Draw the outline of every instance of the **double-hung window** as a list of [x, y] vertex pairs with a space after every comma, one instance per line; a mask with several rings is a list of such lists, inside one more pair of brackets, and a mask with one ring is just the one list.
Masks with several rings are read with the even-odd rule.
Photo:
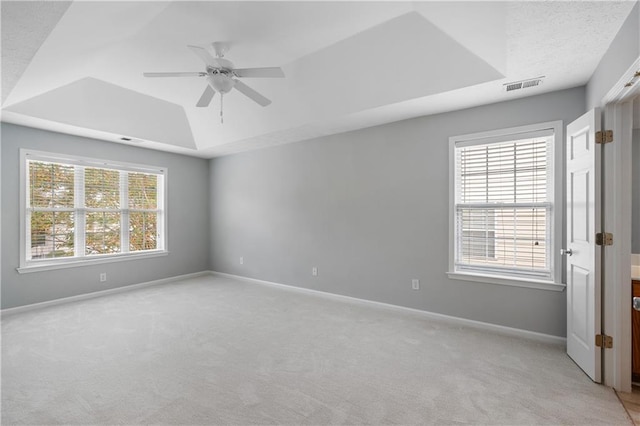
[[21, 264], [19, 270], [23, 272], [35, 269], [44, 269], [69, 266], [86, 261], [107, 261], [142, 256], [165, 254], [165, 191], [166, 169], [162, 168], [25, 150], [21, 153], [22, 161], [21, 202], [22, 206]]
[[534, 125], [450, 138], [450, 192], [450, 244], [449, 275], [456, 278], [520, 285], [524, 282], [543, 283], [560, 283], [556, 241], [561, 241], [562, 183], [561, 163], [562, 133], [561, 121]]

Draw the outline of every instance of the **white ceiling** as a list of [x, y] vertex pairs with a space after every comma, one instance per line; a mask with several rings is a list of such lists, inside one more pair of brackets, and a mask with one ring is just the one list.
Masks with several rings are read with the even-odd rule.
[[[420, 116], [585, 85], [633, 6], [633, 1], [609, 2], [561, 1], [531, 2], [421, 2], [317, 1], [256, 2], [178, 1], [171, 2], [87, 1], [61, 2], [2, 2], [2, 29], [3, 121], [121, 142], [122, 136], [138, 139], [130, 143], [207, 158]], [[264, 109], [235, 90], [224, 96], [224, 124], [219, 123], [220, 98], [217, 94], [209, 108], [194, 107], [206, 84], [204, 78], [143, 78], [143, 71], [204, 71], [204, 64], [185, 46], [209, 44], [214, 41], [229, 41], [232, 47], [225, 57], [239, 67], [282, 66], [286, 79], [247, 79], [243, 81], [274, 101]], [[541, 86], [505, 93], [503, 83], [545, 76]]]

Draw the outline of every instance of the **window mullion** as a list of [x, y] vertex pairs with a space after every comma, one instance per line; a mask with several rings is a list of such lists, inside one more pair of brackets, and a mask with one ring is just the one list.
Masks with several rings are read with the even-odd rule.
[[165, 225], [166, 227], [165, 194], [165, 175], [159, 175], [157, 179], [156, 192], [156, 203], [157, 217], [156, 228], [157, 236], [156, 234], [158, 248], [165, 249], [167, 248], [166, 233]]
[[124, 171], [120, 171], [120, 190], [121, 228], [121, 253], [129, 253], [129, 242], [130, 238], [129, 233], [129, 211], [128, 188], [128, 172]]
[[77, 165], [74, 168], [75, 173], [74, 186], [74, 196], [75, 224], [74, 255], [77, 257], [84, 257], [86, 252], [86, 221], [85, 198], [85, 167]]
[[23, 255], [26, 262], [32, 259], [32, 239], [31, 220], [33, 199], [32, 196], [32, 188], [34, 176], [31, 172], [30, 163], [29, 159], [25, 159], [26, 170], [23, 171], [23, 179], [26, 173], [26, 179], [24, 182], [25, 197], [23, 206], [25, 209], [25, 236], [24, 234], [25, 244], [23, 248]]

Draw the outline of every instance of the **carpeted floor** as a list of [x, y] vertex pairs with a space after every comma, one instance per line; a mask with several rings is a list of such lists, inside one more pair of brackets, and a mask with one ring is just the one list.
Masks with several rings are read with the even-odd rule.
[[502, 424], [632, 424], [612, 389], [593, 384], [569, 359], [561, 346], [541, 343], [431, 320], [414, 313], [313, 295], [226, 278], [208, 276], [7, 316], [2, 320], [2, 424]]

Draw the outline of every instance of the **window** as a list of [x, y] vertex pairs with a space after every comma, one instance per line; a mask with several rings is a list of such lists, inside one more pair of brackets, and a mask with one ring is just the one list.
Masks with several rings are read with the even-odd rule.
[[23, 179], [21, 191], [23, 207], [21, 269], [35, 268], [42, 269], [71, 265], [81, 261], [110, 260], [157, 254], [165, 251], [164, 227], [164, 194], [166, 169], [105, 161], [22, 150]]
[[450, 277], [472, 279], [483, 277], [480, 281], [507, 283], [512, 280], [555, 283], [560, 281], [555, 242], [560, 240], [561, 200], [561, 174], [557, 168], [562, 159], [561, 143], [556, 143], [556, 138], [562, 142], [561, 122], [555, 122], [450, 138], [451, 183], [450, 226]]

